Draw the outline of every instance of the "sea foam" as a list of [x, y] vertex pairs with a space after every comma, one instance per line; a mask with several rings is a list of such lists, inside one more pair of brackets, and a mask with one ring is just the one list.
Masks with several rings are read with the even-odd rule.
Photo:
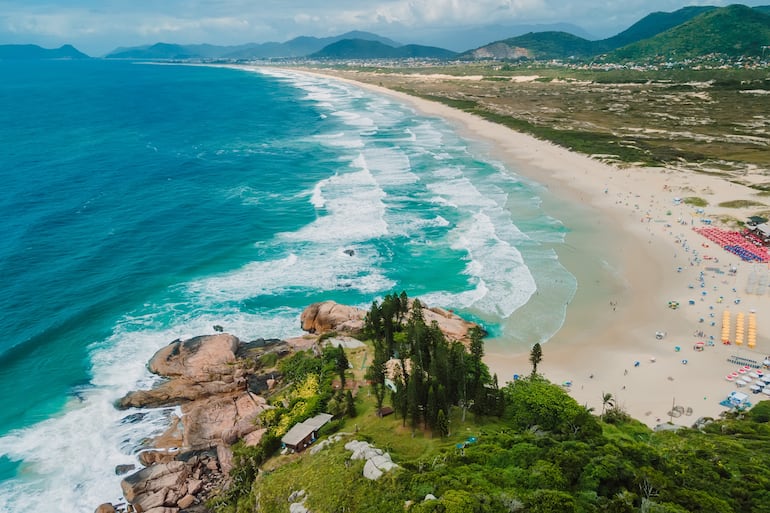
[[[313, 130], [252, 135], [241, 126], [207, 149], [197, 140], [182, 152], [182, 168], [192, 178], [165, 182], [180, 187], [173, 200], [184, 201], [184, 207], [166, 207], [170, 221], [198, 207], [200, 199], [183, 199], [198, 186], [198, 173], [211, 169], [211, 177], [238, 177], [216, 191], [217, 179], [206, 183], [205, 192], [226, 199], [223, 222], [215, 226], [239, 236], [226, 247], [206, 246], [207, 254], [186, 253], [191, 261], [175, 281], [165, 276], [142, 277], [160, 284], [150, 297], [142, 297], [112, 324], [109, 335], [89, 345], [87, 383], [74, 391], [65, 408], [48, 419], [0, 436], [0, 455], [21, 463], [16, 477], [0, 483], [0, 511], [86, 511], [105, 501], [118, 500], [120, 477], [114, 474], [115, 465], [133, 463], [145, 440], [163, 431], [174, 409], [120, 412], [111, 405], [129, 390], [150, 387], [157, 379], [146, 370], [146, 362], [155, 351], [172, 340], [212, 332], [215, 324], [245, 340], [299, 336], [299, 315], [310, 302], [331, 299], [363, 307], [390, 292], [405, 290], [412, 296], [419, 294], [428, 304], [455, 309], [491, 325], [501, 325], [532, 298], [538, 283], [564, 281], [565, 287], [555, 287], [548, 304], [563, 307], [575, 291], [551, 246], [563, 242], [564, 226], [540, 212], [536, 187], [523, 182], [504, 166], [486, 157], [483, 149], [461, 139], [441, 119], [422, 117], [411, 108], [344, 82], [290, 71], [264, 69], [259, 72], [276, 85], [277, 102], [291, 90], [291, 112], [306, 113]], [[544, 326], [531, 326], [535, 337], [549, 337], [563, 320], [563, 311], [554, 308]], [[311, 160], [306, 169], [274, 168], [280, 156], [297, 153]], [[167, 251], [184, 251], [190, 241], [183, 232]], [[143, 143], [142, 149], [153, 156], [166, 150], [163, 145]], [[289, 190], [263, 188], [266, 181], [281, 179]], [[137, 237], [156, 226], [148, 222], [132, 229]], [[265, 129], [280, 127], [278, 120], [270, 120]], [[264, 231], [248, 230], [251, 224], [264, 227]]]

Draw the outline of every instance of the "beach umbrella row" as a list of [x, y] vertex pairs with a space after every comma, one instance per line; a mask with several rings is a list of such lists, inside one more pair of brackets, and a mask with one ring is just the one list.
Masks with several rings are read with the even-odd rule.
[[745, 333], [744, 324], [744, 316], [743, 312], [739, 312], [736, 317], [736, 326], [735, 345], [742, 345], [744, 341], [744, 331]]
[[[736, 345], [742, 345], [745, 341], [750, 349], [756, 348], [757, 338], [757, 332], [756, 315], [754, 311], [748, 314], [748, 327], [746, 330], [745, 321], [745, 316], [743, 312], [739, 312], [736, 316], [735, 337], [734, 341]], [[722, 320], [722, 330], [721, 339], [723, 344], [731, 344], [731, 315], [729, 310], [724, 310]]]
[[723, 310], [722, 327], [722, 334], [721, 339], [723, 344], [730, 344], [730, 325], [731, 327], [730, 318], [730, 310]]

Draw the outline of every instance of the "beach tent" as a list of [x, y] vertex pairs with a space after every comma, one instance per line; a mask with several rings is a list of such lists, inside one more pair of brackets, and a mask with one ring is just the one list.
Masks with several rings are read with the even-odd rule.
[[741, 406], [745, 404], [748, 400], [749, 396], [742, 392], [733, 391], [729, 394], [728, 399], [729, 403], [734, 406]]
[[757, 225], [755, 228], [758, 235], [765, 239], [770, 238], [770, 224], [764, 223], [763, 224]]

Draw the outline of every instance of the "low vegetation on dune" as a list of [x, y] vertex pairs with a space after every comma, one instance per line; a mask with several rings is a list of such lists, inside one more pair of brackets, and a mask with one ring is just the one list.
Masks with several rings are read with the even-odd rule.
[[726, 208], [738, 208], [761, 207], [767, 205], [760, 202], [748, 200], [733, 200], [731, 201], [721, 202], [718, 206]]
[[339, 66], [325, 71], [382, 86], [457, 108], [514, 129], [611, 163], [674, 167], [715, 175], [762, 190], [770, 167], [770, 102], [762, 101], [770, 90], [770, 75], [766, 69], [699, 69], [678, 67], [671, 69], [627, 69], [556, 66], [532, 63], [477, 63], [454, 66], [354, 68]]
[[[365, 347], [353, 350], [326, 348], [319, 357], [303, 352], [280, 364], [285, 375], [292, 378], [271, 401], [277, 408], [261, 421], [273, 432], [256, 448], [237, 447], [231, 486], [209, 504], [216, 511], [229, 513], [306, 511], [321, 512], [382, 512], [407, 511], [415, 513], [518, 512], [656, 512], [661, 513], [770, 511], [770, 402], [761, 402], [745, 413], [734, 412], [721, 419], [699, 419], [694, 427], [655, 431], [628, 417], [609, 394], [604, 394], [602, 412], [593, 411], [575, 402], [564, 388], [550, 383], [537, 373], [537, 366], [548, 353], [536, 343], [529, 355], [533, 373], [499, 388], [480, 359], [484, 349], [477, 332], [468, 348], [456, 346], [423, 322], [416, 310], [403, 309], [405, 295], [393, 295], [380, 304], [374, 302], [366, 321]], [[311, 449], [298, 454], [278, 454], [277, 434], [291, 422], [323, 410], [336, 414]], [[366, 441], [387, 452], [398, 466], [374, 481], [363, 476], [364, 461], [351, 459], [345, 444], [352, 440]], [[384, 417], [377, 414], [389, 405], [396, 413]], [[358, 390], [351, 405], [345, 398], [348, 390]], [[400, 362], [397, 372], [386, 361]]]

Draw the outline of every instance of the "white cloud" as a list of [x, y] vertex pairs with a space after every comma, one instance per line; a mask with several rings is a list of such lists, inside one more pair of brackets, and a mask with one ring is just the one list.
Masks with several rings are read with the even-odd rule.
[[154, 17], [141, 22], [137, 27], [137, 32], [142, 35], [167, 35], [175, 33], [205, 33], [211, 31], [215, 32], [220, 31], [244, 31], [249, 29], [250, 25], [249, 21], [245, 19], [229, 17], [196, 18]]

